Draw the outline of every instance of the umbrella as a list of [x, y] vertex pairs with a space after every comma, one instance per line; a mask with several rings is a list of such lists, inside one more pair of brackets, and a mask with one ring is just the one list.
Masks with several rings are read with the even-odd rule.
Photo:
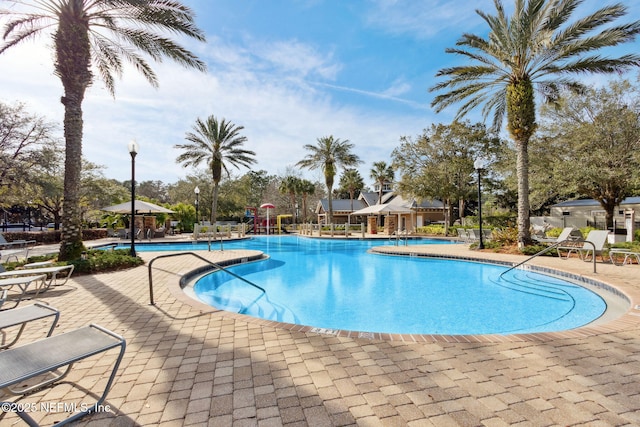
[[260, 207], [267, 210], [267, 236], [269, 233], [269, 224], [270, 226], [269, 219], [269, 209], [275, 209], [275, 207], [273, 204], [269, 203], [265, 203], [260, 206]]
[[[138, 214], [147, 213], [151, 214], [162, 213], [174, 213], [174, 211], [168, 209], [158, 205], [140, 200], [135, 200], [135, 213]], [[103, 208], [101, 210], [112, 212], [124, 214], [131, 214], [131, 201]]]

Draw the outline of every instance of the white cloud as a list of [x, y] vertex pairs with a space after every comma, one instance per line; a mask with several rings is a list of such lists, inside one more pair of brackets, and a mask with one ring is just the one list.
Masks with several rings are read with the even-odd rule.
[[[418, 133], [425, 123], [420, 117], [370, 111], [363, 107], [337, 105], [329, 94], [317, 86], [307, 84], [304, 79], [309, 76], [332, 79], [341, 66], [332, 62], [331, 54], [324, 54], [297, 41], [234, 47], [214, 39], [199, 55], [211, 65], [208, 74], [186, 69], [169, 62], [152, 65], [159, 78], [159, 89], [154, 89], [135, 71], [127, 69], [122, 80], [116, 82], [116, 98], [112, 98], [98, 80], [88, 91], [83, 104], [85, 125], [84, 130], [83, 153], [90, 161], [106, 166], [105, 176], [123, 181], [130, 178], [130, 157], [127, 150], [127, 142], [134, 137], [141, 147], [136, 160], [136, 175], [138, 180], [160, 180], [166, 183], [174, 182], [190, 173], [174, 162], [179, 152], [173, 146], [184, 141], [184, 136], [198, 117], [204, 118], [211, 114], [245, 127], [243, 134], [249, 139], [245, 147], [256, 152], [258, 164], [253, 167], [275, 174], [305, 157], [304, 144], [314, 144], [319, 137], [330, 135], [355, 143], [355, 151], [365, 162], [361, 170], [365, 179], [373, 161], [387, 159], [401, 135]], [[30, 44], [17, 47], [0, 56], [0, 68], [4, 70], [0, 86], [3, 100], [24, 100], [30, 111], [62, 123], [63, 108], [59, 101], [62, 91], [59, 79], [53, 75], [49, 51], [40, 45]], [[304, 174], [314, 179], [313, 171]]]

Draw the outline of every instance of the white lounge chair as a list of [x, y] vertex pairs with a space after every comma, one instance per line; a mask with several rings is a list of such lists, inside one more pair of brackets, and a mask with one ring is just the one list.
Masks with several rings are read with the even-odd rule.
[[[589, 256], [593, 257], [600, 256], [604, 263], [603, 253], [604, 247], [607, 242], [607, 236], [611, 233], [607, 230], [591, 230], [585, 239], [582, 243], [582, 245], [573, 247], [563, 247], [562, 249], [568, 249], [566, 257], [568, 258], [572, 252], [578, 253], [582, 260], [587, 261], [594, 260]], [[558, 250], [559, 254], [561, 248], [559, 246]]]
[[37, 242], [34, 240], [17, 240], [8, 242], [2, 233], [0, 233], [0, 249], [12, 249], [21, 248], [34, 247]]
[[[0, 334], [2, 334], [2, 342], [0, 342], [0, 350], [8, 348], [17, 342], [25, 328], [27, 323], [49, 317], [53, 317], [52, 324], [46, 336], [51, 336], [59, 318], [59, 311], [53, 307], [38, 303], [35, 304], [9, 310], [0, 311]], [[5, 330], [17, 326], [21, 326], [13, 340], [7, 343], [5, 339]]]
[[[0, 279], [14, 277], [39, 275], [44, 274], [48, 277], [44, 281], [42, 288], [38, 291], [45, 291], [52, 286], [59, 286], [64, 285], [69, 278], [70, 278], [75, 266], [71, 263], [70, 265], [37, 268], [29, 268], [21, 270], [16, 270], [6, 271], [0, 264]], [[66, 276], [60, 278], [61, 282], [57, 282], [61, 273], [66, 273]]]
[[609, 251], [609, 257], [612, 264], [618, 264], [618, 259], [623, 257], [623, 260], [620, 265], [625, 265], [628, 261], [630, 264], [635, 257], [637, 263], [640, 264], [640, 252], [635, 252], [629, 249], [619, 248], [611, 248]]
[[[12, 308], [17, 307], [22, 300], [26, 297], [32, 283], [36, 283], [35, 296], [41, 291], [45, 283], [46, 275], [42, 274], [36, 275], [33, 274], [29, 275], [24, 275], [13, 277], [0, 278], [0, 289], [10, 291], [13, 287], [17, 287], [20, 291], [19, 295]], [[6, 297], [4, 304], [8, 299]]]
[[567, 241], [577, 241], [582, 240], [582, 236], [579, 230], [572, 227], [565, 227], [561, 232], [557, 238], [548, 238], [532, 237], [537, 241], [543, 243], [552, 243], [550, 244], [561, 243]]
[[[115, 348], [120, 348], [119, 353], [107, 381], [103, 392], [94, 405], [89, 406], [83, 403], [72, 416], [59, 422], [56, 426], [66, 424], [100, 409], [113, 383], [125, 351], [126, 343], [123, 337], [92, 323], [91, 325], [0, 352], [0, 390], [11, 395], [25, 395], [56, 383], [66, 377], [75, 363], [89, 357], [101, 354]], [[30, 426], [38, 426], [25, 408], [29, 407], [23, 398], [21, 404], [12, 406], [10, 402], [2, 402], [3, 407], [14, 408], [18, 415]], [[38, 378], [42, 381], [33, 384], [32, 378]], [[28, 382], [29, 386], [25, 388], [20, 386]], [[95, 396], [94, 392], [88, 391], [89, 396]], [[104, 384], [101, 380], [96, 384]], [[45, 373], [47, 378], [42, 380]]]

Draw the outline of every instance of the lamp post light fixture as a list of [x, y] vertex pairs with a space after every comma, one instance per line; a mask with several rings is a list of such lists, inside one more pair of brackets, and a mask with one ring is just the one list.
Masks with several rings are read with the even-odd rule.
[[196, 186], [194, 190], [194, 192], [196, 196], [195, 204], [196, 216], [196, 223], [200, 224], [199, 223], [199, 196], [200, 190], [198, 186]]
[[134, 257], [136, 256], [135, 245], [135, 158], [137, 154], [139, 147], [135, 140], [131, 140], [128, 145], [128, 149], [131, 156], [131, 209], [130, 228], [131, 244], [130, 255]]
[[477, 171], [478, 191], [478, 211], [479, 233], [479, 242], [478, 249], [484, 249], [483, 235], [482, 220], [482, 210], [481, 187], [481, 172], [485, 167], [487, 162], [485, 158], [479, 156], [474, 162], [474, 167]]

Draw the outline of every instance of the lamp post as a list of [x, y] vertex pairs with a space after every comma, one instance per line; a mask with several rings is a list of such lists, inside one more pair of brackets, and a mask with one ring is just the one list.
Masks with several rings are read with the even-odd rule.
[[482, 157], [478, 157], [474, 162], [474, 167], [477, 171], [478, 189], [478, 210], [479, 232], [479, 242], [478, 249], [484, 249], [483, 235], [482, 222], [482, 210], [481, 187], [481, 172], [484, 168], [486, 164], [486, 160]]
[[137, 154], [139, 146], [135, 140], [131, 140], [128, 145], [128, 149], [131, 156], [131, 211], [130, 228], [131, 244], [130, 255], [134, 257], [136, 256], [135, 245], [135, 158]]
[[200, 190], [198, 186], [196, 186], [194, 190], [194, 192], [196, 196], [195, 204], [196, 216], [196, 223], [200, 224], [199, 223], [199, 196]]

